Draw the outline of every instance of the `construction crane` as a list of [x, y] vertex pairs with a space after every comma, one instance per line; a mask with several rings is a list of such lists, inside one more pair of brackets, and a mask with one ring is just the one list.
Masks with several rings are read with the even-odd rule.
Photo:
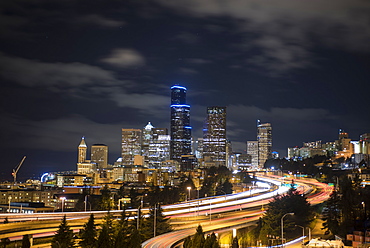
[[13, 169], [12, 175], [14, 178], [14, 185], [16, 185], [16, 180], [17, 174], [24, 161], [26, 157], [27, 156], [24, 156], [20, 163]]

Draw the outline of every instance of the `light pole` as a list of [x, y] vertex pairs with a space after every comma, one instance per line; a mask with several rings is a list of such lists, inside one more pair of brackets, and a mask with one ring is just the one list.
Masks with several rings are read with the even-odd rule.
[[197, 196], [198, 200], [197, 198], [198, 202], [198, 210], [197, 214], [199, 217], [199, 209], [200, 205], [199, 200], [199, 189], [201, 188], [197, 187]]
[[190, 193], [191, 187], [187, 187], [188, 193], [189, 191], [188, 197], [188, 201], [190, 201]]
[[10, 209], [11, 201], [12, 197], [10, 195], [8, 198], [8, 211], [10, 214]]
[[225, 200], [226, 202], [226, 197], [227, 195], [225, 191], [221, 190], [219, 190], [225, 194]]
[[290, 215], [294, 215], [294, 213], [287, 213], [283, 215], [281, 219], [281, 233], [282, 245], [283, 248], [284, 244], [284, 233], [283, 229], [284, 225], [283, 220], [285, 216]]
[[361, 203], [364, 210], [364, 215], [366, 220], [366, 207], [365, 202], [363, 202]]
[[137, 230], [139, 230], [140, 218], [140, 207], [142, 206], [139, 206], [137, 210]]
[[154, 238], [156, 235], [156, 203], [154, 206], [154, 226], [153, 224], [154, 228]]
[[308, 231], [309, 236], [308, 234], [309, 242], [311, 239], [311, 228], [309, 227], [307, 227], [309, 232]]
[[62, 200], [62, 207], [61, 205], [62, 209], [62, 212], [64, 212], [64, 202], [66, 199], [66, 197], [61, 197], [60, 200]]
[[303, 234], [302, 233], [303, 238], [302, 242], [304, 245], [305, 234], [304, 230], [305, 228], [304, 227], [299, 225], [294, 225], [297, 227], [298, 227], [302, 228]]
[[85, 199], [84, 203], [85, 213], [87, 210], [87, 203], [88, 195], [85, 195]]

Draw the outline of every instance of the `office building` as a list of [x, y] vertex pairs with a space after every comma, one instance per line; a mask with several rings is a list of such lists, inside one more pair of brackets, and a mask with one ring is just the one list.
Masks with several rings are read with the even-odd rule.
[[104, 144], [95, 144], [91, 146], [91, 162], [96, 164], [99, 169], [107, 168], [108, 166], [108, 146]]
[[255, 168], [259, 167], [258, 166], [258, 141], [247, 141], [247, 154], [251, 156], [251, 166]]
[[141, 156], [142, 131], [141, 129], [122, 129], [122, 151], [121, 155], [122, 159], [122, 165], [134, 165], [135, 157], [136, 156]]
[[76, 162], [81, 163], [82, 163], [86, 161], [87, 151], [87, 146], [85, 140], [85, 139], [86, 138], [82, 137], [81, 141], [78, 147], [78, 161]]
[[170, 135], [166, 134], [167, 135], [160, 134], [156, 135], [154, 139], [150, 142], [149, 148], [148, 163], [149, 168], [153, 168], [160, 169], [163, 162], [169, 160], [170, 156]]
[[216, 166], [226, 166], [226, 107], [213, 106], [207, 108], [207, 115], [205, 127], [203, 130], [203, 158], [210, 157], [211, 161], [215, 162]]
[[360, 141], [359, 139], [360, 147], [360, 153], [365, 154], [370, 154], [370, 133], [366, 133], [361, 135], [360, 136]]
[[143, 128], [142, 133], [142, 155], [147, 158], [149, 154], [149, 147], [150, 143], [153, 139], [153, 130], [154, 126], [150, 123], [152, 122], [148, 122], [148, 124]]
[[266, 160], [271, 158], [272, 152], [272, 127], [270, 123], [261, 123], [259, 119], [257, 122], [257, 131], [258, 151], [258, 166], [259, 168], [263, 168], [266, 161]]
[[181, 156], [191, 154], [191, 137], [190, 114], [190, 105], [187, 105], [186, 100], [186, 95], [187, 89], [182, 86], [176, 85], [171, 87], [171, 112], [170, 135], [171, 139], [170, 148], [170, 158], [174, 160], [181, 161]]

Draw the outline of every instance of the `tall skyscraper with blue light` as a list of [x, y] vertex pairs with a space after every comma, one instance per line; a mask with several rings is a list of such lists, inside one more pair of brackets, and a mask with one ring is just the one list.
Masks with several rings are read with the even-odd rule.
[[174, 160], [181, 161], [181, 155], [186, 155], [191, 154], [191, 137], [190, 114], [190, 105], [186, 105], [186, 93], [187, 89], [185, 87], [177, 85], [171, 86], [171, 116], [170, 135], [171, 139], [170, 148], [170, 158]]

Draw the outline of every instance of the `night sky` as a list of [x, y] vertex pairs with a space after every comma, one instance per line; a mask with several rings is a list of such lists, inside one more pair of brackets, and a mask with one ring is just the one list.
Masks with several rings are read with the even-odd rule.
[[121, 128], [143, 128], [149, 121], [156, 127], [169, 127], [170, 115], [170, 87], [176, 83], [188, 88], [187, 100], [191, 107], [191, 122], [194, 138], [201, 137], [207, 106], [227, 106], [227, 134], [236, 152], [244, 152], [246, 140], [256, 140], [256, 120], [273, 123], [273, 149], [286, 157], [287, 147], [302, 146], [302, 142], [321, 140], [325, 142], [337, 139], [339, 129], [344, 129], [354, 141], [362, 134], [370, 132], [369, 101], [370, 83], [370, 0], [322, 0], [308, 1], [286, 0], [273, 1], [251, 0], [208, 0], [94, 1], [72, 0], [53, 1], [47, 0], [1, 0], [0, 5], [0, 48], [1, 116], [0, 179], [11, 179], [11, 171], [26, 154], [26, 159], [18, 175], [18, 179], [40, 176], [43, 172], [76, 169], [77, 146], [84, 135], [88, 146], [101, 142], [109, 146], [109, 162], [113, 163], [120, 155]]

